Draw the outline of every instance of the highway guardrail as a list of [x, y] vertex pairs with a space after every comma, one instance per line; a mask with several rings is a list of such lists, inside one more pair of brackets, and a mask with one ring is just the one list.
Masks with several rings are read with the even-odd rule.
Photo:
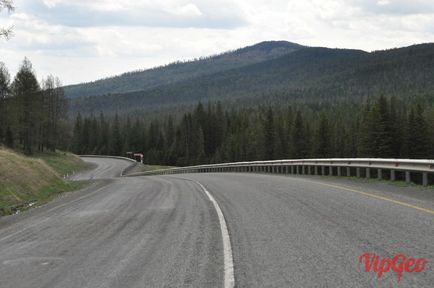
[[168, 175], [173, 174], [196, 173], [212, 173], [231, 172], [254, 173], [266, 173], [281, 174], [304, 175], [343, 176], [351, 177], [350, 176], [393, 180], [391, 181], [400, 180], [407, 182], [419, 183], [425, 186], [434, 184], [434, 160], [393, 159], [367, 158], [334, 158], [330, 159], [306, 159], [284, 160], [261, 161], [239, 162], [215, 164], [182, 167], [163, 169], [137, 173], [128, 176]]

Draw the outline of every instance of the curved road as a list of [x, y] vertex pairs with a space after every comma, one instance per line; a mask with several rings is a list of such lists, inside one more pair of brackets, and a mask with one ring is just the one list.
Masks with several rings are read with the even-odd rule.
[[[233, 260], [236, 287], [432, 287], [434, 251], [434, 191], [371, 182], [319, 177], [299, 177], [245, 174], [197, 174], [157, 177], [117, 178], [130, 162], [104, 158], [85, 158], [99, 166], [95, 170], [74, 176], [75, 179], [99, 179], [87, 189], [66, 195], [49, 204], [22, 214], [0, 219], [0, 287], [223, 287], [228, 270], [219, 218], [215, 207], [200, 185], [214, 197], [226, 220]], [[394, 271], [386, 272], [379, 280], [374, 272], [366, 273], [358, 258], [364, 251], [392, 259], [398, 252], [414, 258], [425, 257], [429, 263], [421, 273], [403, 273], [399, 285]]]

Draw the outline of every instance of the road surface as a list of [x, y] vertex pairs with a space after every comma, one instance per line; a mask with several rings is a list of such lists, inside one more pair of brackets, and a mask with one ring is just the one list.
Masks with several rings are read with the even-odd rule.
[[[236, 287], [433, 287], [434, 233], [434, 191], [378, 183], [319, 177], [301, 177], [249, 174], [191, 174], [187, 175], [119, 178], [121, 173], [130, 163], [124, 161], [104, 158], [85, 158], [99, 166], [95, 170], [73, 176], [77, 179], [99, 179], [87, 189], [64, 196], [47, 205], [21, 214], [0, 219], [0, 287], [216, 287], [224, 287], [232, 271]], [[425, 257], [429, 263], [421, 273], [403, 273], [399, 285], [394, 271], [387, 272], [379, 280], [374, 272], [366, 273], [358, 258], [363, 252], [375, 253], [383, 257], [393, 258], [398, 252], [414, 258]], [[227, 226], [229, 242], [224, 242], [222, 224], [217, 209], [221, 209]], [[233, 269], [228, 266], [228, 251], [224, 244], [229, 245]], [[216, 202], [210, 201], [210, 195]]]

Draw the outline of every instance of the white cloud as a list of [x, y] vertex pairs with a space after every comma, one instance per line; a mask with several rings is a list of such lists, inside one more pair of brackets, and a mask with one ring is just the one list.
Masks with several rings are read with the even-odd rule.
[[8, 42], [0, 41], [0, 60], [6, 63], [13, 74], [25, 55], [34, 62], [34, 67], [42, 75], [53, 73], [57, 75], [67, 84], [92, 80], [132, 70], [147, 68], [177, 60], [183, 60], [217, 53], [267, 40], [286, 40], [312, 46], [322, 46], [374, 50], [414, 44], [424, 42], [434, 42], [434, 1], [430, 0], [223, 0], [92, 0], [16, 0], [17, 11], [9, 18], [4, 12], [0, 16], [0, 26], [15, 25], [15, 37]]

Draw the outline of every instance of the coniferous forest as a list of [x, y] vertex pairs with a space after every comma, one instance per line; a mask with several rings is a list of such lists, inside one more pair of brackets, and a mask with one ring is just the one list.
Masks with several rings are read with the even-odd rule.
[[144, 153], [145, 163], [180, 166], [222, 162], [302, 158], [356, 157], [407, 158], [434, 158], [434, 105], [429, 105], [427, 100], [416, 98], [411, 101], [402, 101], [394, 97], [388, 98], [381, 96], [359, 105], [341, 103], [317, 105], [259, 106], [255, 108], [238, 108], [224, 109], [221, 103], [198, 104], [194, 110], [177, 117], [168, 116], [163, 119], [144, 121], [139, 118], [121, 117], [117, 115], [109, 120], [103, 114], [86, 117], [78, 115], [74, 123], [72, 149], [77, 154], [98, 154], [123, 155], [128, 151]]
[[28, 59], [25, 59], [12, 82], [7, 68], [0, 62], [0, 145], [6, 145], [7, 147], [16, 149], [30, 155], [36, 152], [54, 151], [58, 148], [64, 148], [68, 147], [68, 130], [70, 130], [70, 126], [67, 119], [67, 102], [65, 98], [62, 86], [58, 78], [49, 76], [40, 83], [37, 79], [31, 63]]

